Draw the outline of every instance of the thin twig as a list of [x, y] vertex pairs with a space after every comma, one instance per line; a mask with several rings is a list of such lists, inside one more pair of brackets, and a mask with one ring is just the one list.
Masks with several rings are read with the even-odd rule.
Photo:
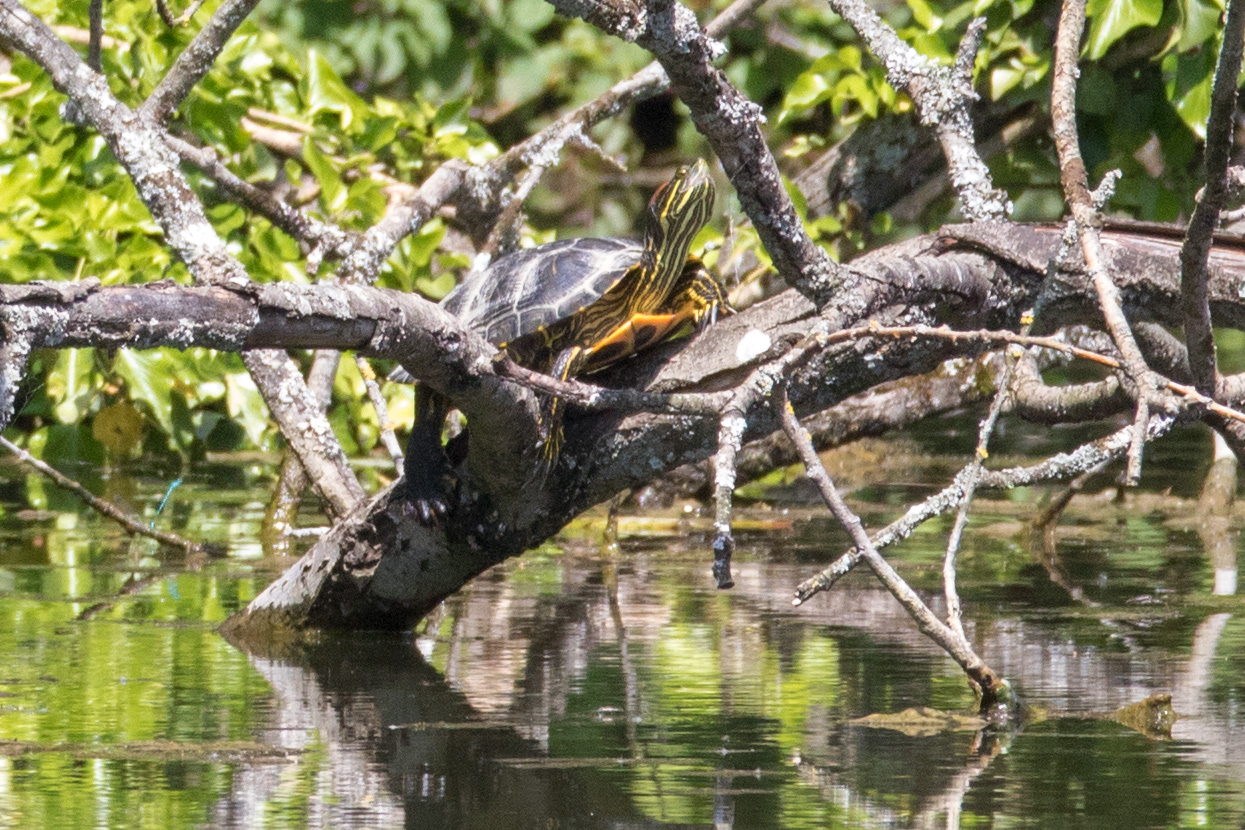
[[731, 573], [731, 561], [735, 547], [732, 528], [733, 520], [733, 494], [736, 482], [736, 457], [741, 446], [746, 425], [746, 402], [737, 395], [721, 414], [716, 452], [713, 463], [715, 492], [714, 538], [712, 544], [714, 559], [712, 570], [719, 589], [733, 588], [734, 582]]
[[[997, 471], [982, 471], [979, 486], [994, 489], [1006, 489], [1073, 477], [1100, 464], [1119, 458], [1126, 453], [1131, 441], [1132, 429], [1130, 425], [1102, 439], [1082, 445], [1070, 453], [1060, 453], [1030, 467], [1020, 467]], [[956, 479], [940, 492], [909, 508], [902, 517], [872, 536], [872, 543], [879, 549], [905, 539], [923, 522], [956, 508], [961, 501], [964, 483], [958, 474]], [[854, 549], [842, 555], [821, 572], [797, 585], [793, 604], [798, 606], [820, 592], [828, 590], [859, 563], [862, 555]], [[1148, 438], [1154, 440], [1169, 431], [1176, 422], [1174, 417], [1161, 416], [1150, 419]]]
[[943, 563], [943, 576], [947, 623], [959, 637], [965, 637], [962, 621], [962, 608], [956, 585], [956, 559], [974, 496], [980, 480], [980, 475], [984, 461], [988, 454], [989, 440], [1007, 397], [1007, 391], [1015, 370], [1015, 360], [1007, 362], [999, 381], [998, 388], [987, 414], [979, 426], [978, 437], [973, 459], [965, 470], [965, 491], [949, 536]]
[[[585, 408], [595, 410], [611, 409], [711, 416], [720, 412], [732, 393], [654, 393], [628, 389], [609, 389], [575, 379], [562, 381], [520, 366], [503, 357], [493, 363], [496, 375], [511, 379], [529, 388], [568, 399]], [[1075, 346], [1055, 337], [1026, 335], [1000, 330], [955, 330], [945, 327], [864, 325], [830, 333], [813, 332], [779, 360], [761, 367], [769, 374], [780, 366], [787, 367], [829, 346], [871, 338], [926, 338], [958, 342], [977, 342], [990, 346], [1013, 345], [1052, 350], [1114, 369], [1121, 369], [1121, 362], [1114, 358]], [[1164, 380], [1163, 388], [1185, 400], [1187, 404], [1202, 407], [1227, 419], [1245, 423], [1245, 413], [1217, 402], [1188, 385]], [[755, 378], [741, 385], [740, 390], [755, 382]]]
[[809, 477], [817, 486], [827, 506], [848, 532], [863, 560], [867, 562], [877, 577], [916, 622], [919, 630], [946, 651], [963, 669], [976, 689], [982, 694], [982, 710], [991, 710], [1006, 692], [1007, 684], [991, 670], [975, 652], [963, 634], [962, 628], [956, 629], [942, 623], [913, 590], [879, 553], [859, 518], [842, 499], [820, 459], [807, 432], [799, 422], [786, 396], [785, 386], [780, 385], [775, 396], [775, 405], [786, 433], [796, 447]]
[[492, 257], [502, 250], [508, 239], [513, 239], [516, 228], [521, 221], [523, 204], [548, 169], [544, 164], [533, 163], [525, 172], [516, 177], [516, 186], [501, 210], [480, 252], [488, 257]]
[[103, 0], [90, 0], [88, 8], [89, 30], [89, 37], [87, 65], [96, 72], [102, 72], [101, 49], [103, 34], [102, 9]]
[[730, 574], [730, 561], [735, 547], [732, 529], [733, 497], [736, 478], [736, 461], [747, 425], [747, 414], [762, 400], [768, 397], [795, 366], [808, 358], [818, 349], [817, 333], [807, 336], [776, 360], [756, 368], [743, 383], [727, 394], [729, 399], [719, 408], [720, 416], [717, 450], [714, 460], [715, 536], [712, 545], [714, 556], [713, 571], [721, 589], [734, 586]]
[[217, 182], [223, 190], [244, 206], [258, 213], [295, 239], [306, 244], [331, 258], [341, 258], [348, 254], [358, 242], [358, 232], [344, 230], [332, 223], [323, 221], [291, 207], [262, 189], [240, 178], [220, 161], [214, 149], [210, 147], [197, 148], [177, 137], [169, 136], [167, 140], [169, 145], [183, 160], [195, 165]]
[[370, 362], [366, 358], [356, 355], [355, 361], [366, 386], [367, 392], [378, 419], [381, 440], [394, 462], [397, 469], [401, 470], [403, 459], [402, 449], [395, 435], [392, 423], [389, 416], [387, 405]]
[[576, 379], [560, 380], [544, 373], [533, 370], [516, 363], [502, 352], [493, 359], [493, 371], [497, 376], [511, 380], [527, 388], [571, 401], [583, 408], [596, 411], [605, 410], [640, 411], [673, 414], [694, 415], [717, 418], [732, 398], [731, 392], [699, 393], [656, 393], [626, 388], [607, 388]]
[[1127, 483], [1134, 485], [1140, 473], [1141, 453], [1148, 428], [1150, 402], [1158, 382], [1144, 360], [1121, 308], [1120, 295], [1106, 268], [1107, 261], [1097, 229], [1100, 223], [1093, 194], [1089, 191], [1087, 174], [1080, 151], [1076, 122], [1075, 103], [1079, 46], [1085, 23], [1085, 0], [1064, 0], [1057, 34], [1052, 85], [1052, 117], [1055, 141], [1061, 168], [1061, 184], [1079, 234], [1086, 267], [1096, 291], [1107, 327], [1121, 355], [1124, 369], [1135, 390], [1138, 403], [1134, 424], [1134, 439], [1131, 444]]
[[1219, 381], [1209, 300], [1207, 263], [1220, 212], [1227, 198], [1227, 171], [1230, 154], [1233, 148], [1232, 135], [1245, 35], [1245, 0], [1229, 0], [1222, 46], [1214, 76], [1205, 148], [1206, 181], [1196, 203], [1180, 253], [1181, 273], [1181, 294], [1186, 346], [1195, 387], [1205, 395], [1215, 396]]

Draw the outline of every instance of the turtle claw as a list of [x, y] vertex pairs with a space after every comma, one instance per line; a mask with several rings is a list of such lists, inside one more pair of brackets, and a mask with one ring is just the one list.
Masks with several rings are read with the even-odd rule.
[[449, 505], [443, 488], [439, 486], [444, 481], [432, 481], [426, 476], [411, 476], [409, 468], [406, 484], [406, 496], [407, 514], [426, 527], [443, 527], [449, 512]]
[[448, 514], [448, 506], [444, 499], [436, 497], [413, 500], [407, 499], [403, 500], [404, 508], [404, 514], [425, 527], [434, 528], [442, 527]]
[[407, 464], [405, 471], [405, 500], [407, 504], [407, 514], [426, 527], [443, 527], [449, 512], [449, 485], [446, 466], [443, 454], [439, 450], [424, 464]]

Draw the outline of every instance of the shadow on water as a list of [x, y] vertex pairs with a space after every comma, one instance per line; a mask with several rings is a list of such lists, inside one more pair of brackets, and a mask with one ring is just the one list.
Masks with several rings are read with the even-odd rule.
[[[466, 827], [504, 828], [777, 827], [1240, 827], [1245, 821], [1245, 627], [1233, 579], [1240, 514], [1231, 509], [1213, 534], [1181, 466], [1176, 476], [1118, 504], [1107, 495], [1079, 495], [1043, 549], [1024, 526], [1043, 494], [1018, 492], [983, 499], [960, 563], [971, 640], [1033, 705], [1033, 719], [1018, 733], [994, 734], [960, 722], [868, 725], [861, 717], [922, 707], [966, 711], [973, 702], [955, 665], [927, 643], [871, 577], [857, 573], [802, 608], [790, 606], [791, 588], [840, 548], [842, 535], [792, 491], [786, 511], [754, 510], [743, 517], [734, 591], [714, 589], [696, 511], [622, 517], [620, 552], [605, 552], [593, 518], [569, 530], [556, 543], [486, 573], [412, 635], [327, 636], [297, 653], [241, 653], [215, 635], [215, 624], [248, 601], [281, 566], [236, 543], [228, 560], [186, 564], [135, 547], [110, 528], [65, 514], [31, 516], [0, 506], [0, 827]], [[238, 490], [218, 491], [186, 484], [178, 522], [215, 538], [257, 539], [262, 504]], [[935, 608], [944, 528], [930, 526], [891, 556]], [[1179, 717], [1168, 739], [1147, 736], [1102, 716], [1159, 692], [1170, 694]], [[870, 523], [885, 521], [902, 501], [882, 483], [861, 480], [855, 496]], [[899, 485], [907, 498], [925, 480], [918, 469]]]

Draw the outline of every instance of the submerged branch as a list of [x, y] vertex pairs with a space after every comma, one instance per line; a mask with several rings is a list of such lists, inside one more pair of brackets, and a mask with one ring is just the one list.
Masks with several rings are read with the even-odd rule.
[[[1133, 429], [1129, 426], [1101, 439], [1086, 444], [1069, 453], [1057, 454], [1036, 465], [983, 472], [978, 486], [993, 489], [1009, 489], [1047, 481], [1069, 479], [1123, 456], [1131, 445]], [[957, 508], [966, 489], [960, 474], [954, 481], [940, 492], [909, 508], [902, 517], [875, 534], [870, 541], [879, 549], [906, 539], [921, 523]], [[860, 562], [863, 554], [854, 549], [843, 554], [823, 571], [799, 584], [795, 591], [794, 605], [803, 604], [820, 592], [828, 590]], [[1158, 417], [1150, 420], [1147, 438], [1152, 441], [1167, 433], [1176, 424], [1176, 418]]]
[[205, 547], [171, 532], [157, 530], [133, 517], [114, 504], [96, 496], [80, 483], [70, 478], [11, 442], [0, 436], [0, 445], [18, 458], [20, 462], [30, 467], [80, 498], [93, 510], [122, 526], [128, 533], [149, 538], [163, 546], [179, 550], [189, 555], [202, 552]]
[[799, 452], [809, 478], [816, 484], [823, 499], [831, 511], [848, 532], [861, 556], [879, 580], [900, 603], [917, 624], [919, 630], [947, 652], [961, 667], [980, 696], [980, 710], [993, 715], [1001, 704], [1005, 716], [1011, 701], [1008, 683], [997, 675], [972, 649], [956, 619], [956, 625], [943, 624], [914, 591], [878, 552], [858, 516], [851, 510], [838, 492], [819, 458], [807, 432], [799, 422], [785, 394], [784, 387], [780, 387], [775, 403], [781, 418], [784, 430]]

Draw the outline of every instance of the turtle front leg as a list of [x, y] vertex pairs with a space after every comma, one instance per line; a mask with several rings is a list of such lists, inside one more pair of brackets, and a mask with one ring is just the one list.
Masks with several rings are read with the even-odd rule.
[[406, 498], [418, 520], [426, 526], [438, 525], [448, 513], [448, 461], [440, 438], [448, 406], [444, 396], [420, 384], [415, 387], [415, 418], [408, 441], [404, 465]]
[[735, 314], [721, 285], [707, 269], [699, 259], [691, 258], [685, 266], [684, 270], [672, 294], [672, 303], [677, 313], [686, 315], [694, 321], [698, 331], [715, 322], [719, 314], [726, 315]]

